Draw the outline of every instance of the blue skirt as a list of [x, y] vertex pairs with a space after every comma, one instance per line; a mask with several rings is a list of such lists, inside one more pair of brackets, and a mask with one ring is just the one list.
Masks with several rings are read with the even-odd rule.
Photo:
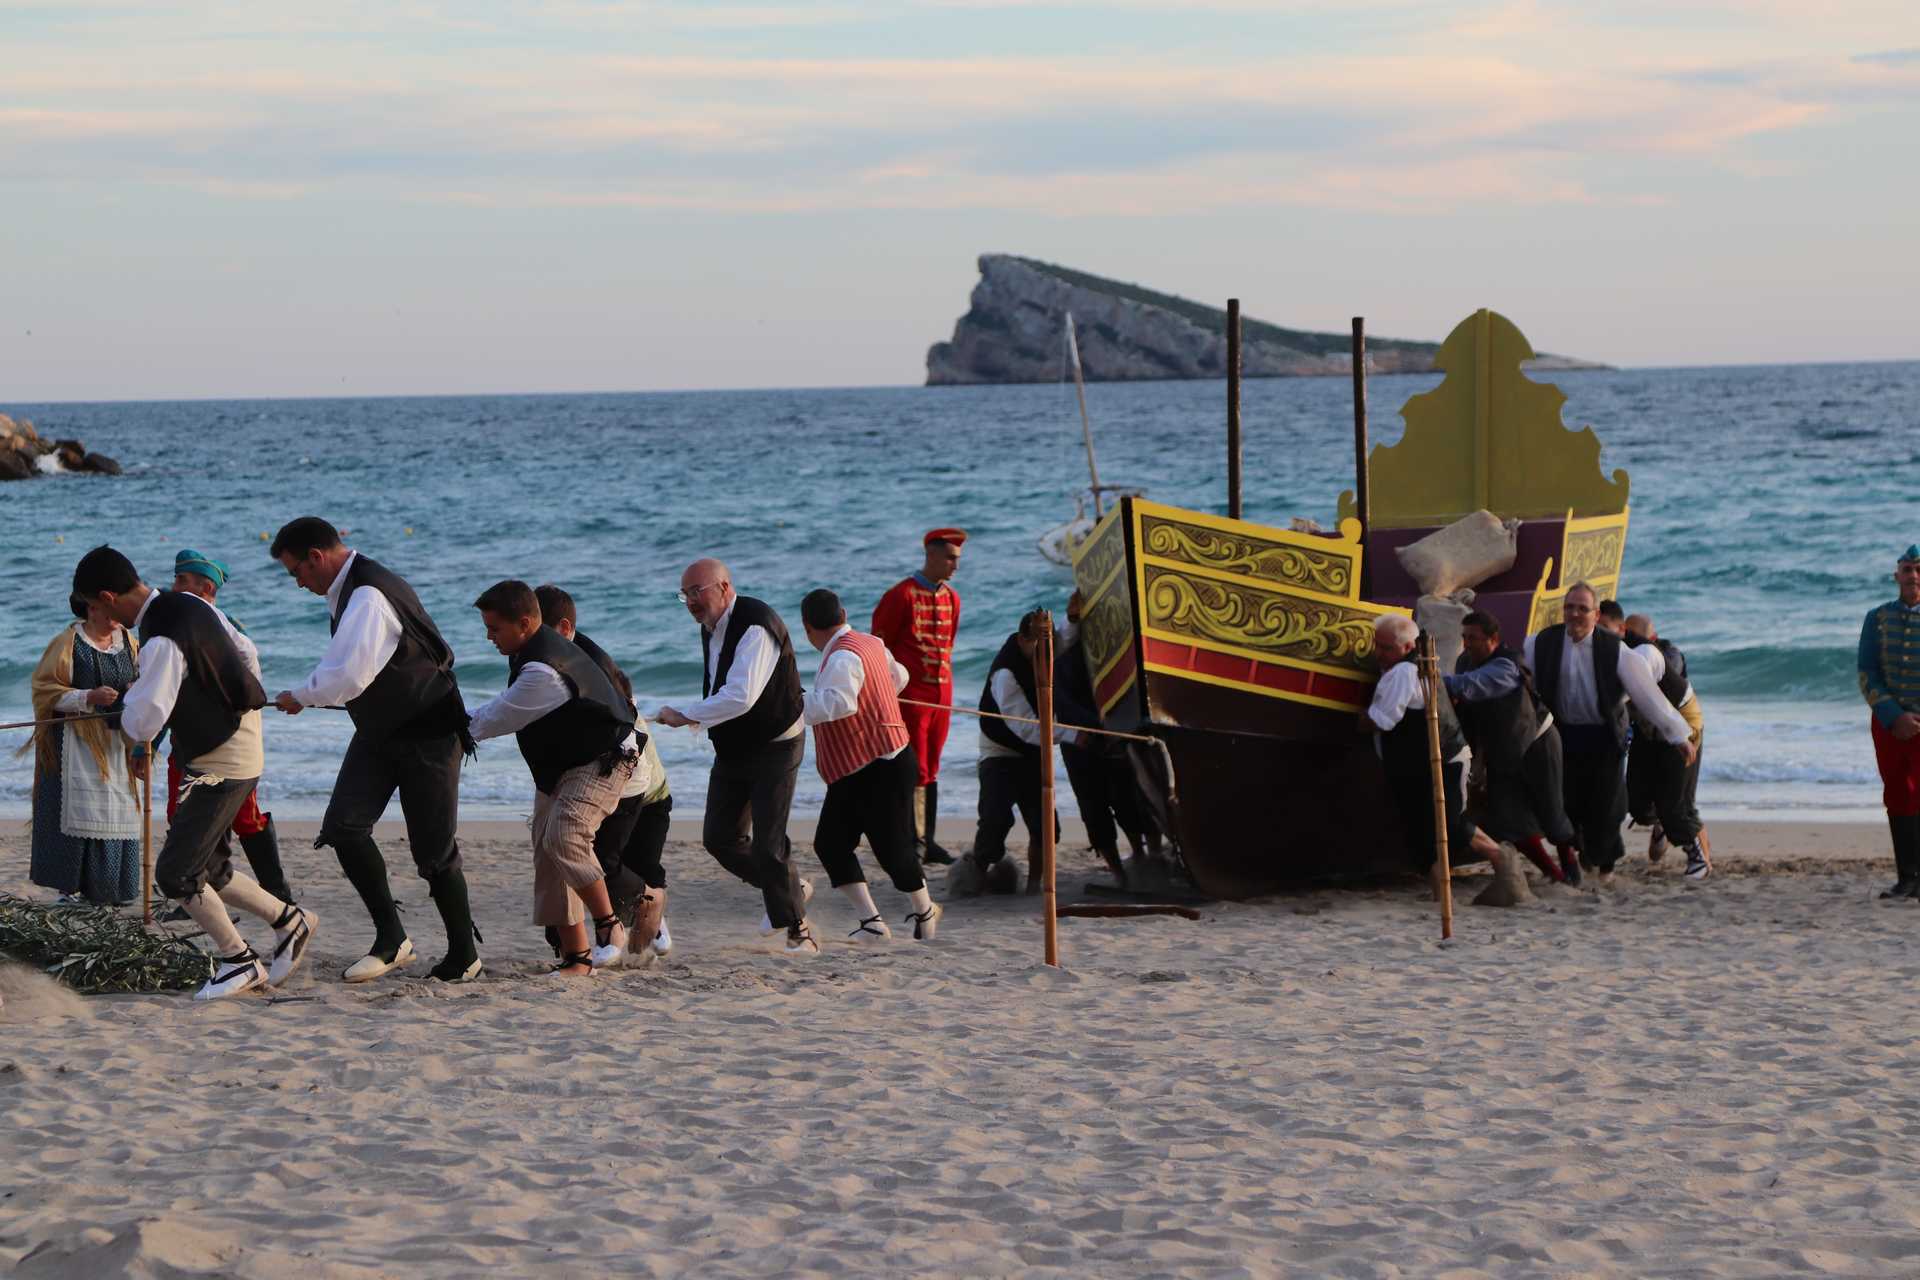
[[100, 905], [137, 901], [140, 893], [141, 869], [140, 840], [103, 840], [69, 836], [60, 830], [62, 803], [61, 775], [57, 769], [42, 770], [35, 780], [30, 870], [31, 883], [63, 893], [77, 893]]

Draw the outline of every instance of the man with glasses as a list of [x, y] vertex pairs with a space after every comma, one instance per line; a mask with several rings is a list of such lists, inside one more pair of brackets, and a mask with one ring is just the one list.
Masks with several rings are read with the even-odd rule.
[[[1582, 581], [1568, 588], [1563, 601], [1563, 622], [1526, 639], [1524, 656], [1538, 694], [1559, 727], [1564, 753], [1564, 793], [1566, 815], [1576, 830], [1581, 859], [1607, 881], [1624, 852], [1620, 826], [1625, 818], [1624, 763], [1628, 741], [1629, 703], [1658, 737], [1671, 745], [1688, 766], [1695, 756], [1687, 723], [1662, 694], [1646, 665], [1613, 632], [1597, 628], [1599, 597], [1590, 585]], [[1689, 879], [1703, 879], [1705, 867], [1696, 875], [1690, 868]]]
[[684, 708], [662, 707], [655, 719], [662, 725], [705, 728], [715, 749], [703, 829], [704, 847], [727, 870], [763, 893], [768, 931], [785, 930], [788, 953], [817, 954], [819, 949], [803, 912], [809, 888], [794, 869], [786, 828], [804, 749], [803, 698], [791, 641], [779, 614], [760, 599], [736, 595], [727, 566], [715, 559], [701, 559], [684, 570], [678, 598], [701, 628], [703, 659], [703, 699]]

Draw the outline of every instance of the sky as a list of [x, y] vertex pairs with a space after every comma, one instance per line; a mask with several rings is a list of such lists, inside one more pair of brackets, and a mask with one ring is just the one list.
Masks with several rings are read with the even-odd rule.
[[0, 3], [0, 404], [63, 400], [917, 384], [927, 351], [966, 309], [981, 252], [1019, 253], [1222, 305], [1286, 326], [1344, 331], [1355, 314], [1377, 335], [1437, 340], [1475, 307], [1495, 306], [1540, 348], [1630, 366], [1920, 358], [1920, 5], [1911, 0], [1525, 0], [1436, 4], [1397, 0], [598, 0], [326, 0]]

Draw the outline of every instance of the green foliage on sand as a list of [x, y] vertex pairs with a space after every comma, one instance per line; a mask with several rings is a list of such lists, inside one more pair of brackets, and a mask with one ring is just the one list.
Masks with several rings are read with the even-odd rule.
[[162, 992], [198, 987], [211, 974], [209, 957], [182, 937], [165, 930], [149, 931], [137, 919], [111, 907], [38, 903], [0, 893], [0, 954], [37, 966], [83, 994]]

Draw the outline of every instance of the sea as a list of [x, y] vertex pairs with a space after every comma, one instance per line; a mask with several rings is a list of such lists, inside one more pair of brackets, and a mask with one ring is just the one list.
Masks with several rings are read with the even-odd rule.
[[[349, 543], [411, 580], [453, 647], [470, 705], [504, 687], [506, 664], [486, 642], [472, 599], [497, 579], [558, 582], [577, 598], [583, 626], [626, 667], [644, 711], [700, 696], [698, 629], [674, 597], [682, 568], [702, 555], [725, 559], [741, 592], [771, 601], [794, 625], [805, 680], [816, 664], [797, 627], [798, 599], [815, 586], [836, 589], [858, 625], [884, 590], [919, 565], [922, 531], [955, 524], [970, 532], [957, 582], [964, 604], [956, 671], [958, 699], [975, 701], [992, 654], [1028, 608], [1064, 609], [1072, 578], [1038, 554], [1037, 538], [1069, 518], [1088, 473], [1071, 385], [0, 405], [50, 436], [76, 438], [123, 463], [123, 476], [59, 475], [0, 486], [0, 723], [30, 718], [29, 675], [46, 644], [65, 623], [72, 565], [88, 547], [107, 542], [127, 552], [151, 582], [170, 583], [175, 551], [191, 546], [233, 567], [219, 602], [259, 644], [269, 693], [304, 678], [329, 638], [324, 601], [299, 589], [267, 554], [268, 538], [288, 518], [319, 513], [343, 529]], [[1853, 657], [1864, 611], [1893, 595], [1892, 563], [1920, 531], [1906, 469], [1920, 462], [1920, 362], [1575, 372], [1541, 376], [1564, 391], [1568, 426], [1592, 425], [1603, 442], [1602, 466], [1631, 473], [1632, 513], [1620, 598], [1686, 651], [1708, 726], [1699, 801], [1709, 818], [1875, 820], [1878, 789]], [[1087, 393], [1103, 482], [1142, 486], [1153, 499], [1213, 513], [1226, 510], [1225, 396], [1220, 382], [1093, 384]], [[1338, 494], [1353, 483], [1351, 386], [1346, 378], [1252, 380], [1243, 389], [1245, 515], [1275, 525], [1299, 515], [1331, 524]], [[264, 804], [285, 818], [320, 815], [351, 728], [343, 712], [314, 709], [293, 718], [268, 710]], [[530, 811], [530, 780], [511, 740], [485, 744], [462, 778], [462, 812], [475, 818], [518, 818]], [[693, 730], [656, 729], [681, 816], [701, 812], [711, 749]], [[977, 722], [956, 716], [942, 775], [942, 817], [973, 812]], [[32, 774], [23, 731], [0, 731], [0, 817], [27, 816]], [[1401, 405], [1439, 378], [1404, 374], [1369, 381], [1373, 441], [1398, 440]], [[824, 791], [809, 760], [795, 812], [816, 813]]]

